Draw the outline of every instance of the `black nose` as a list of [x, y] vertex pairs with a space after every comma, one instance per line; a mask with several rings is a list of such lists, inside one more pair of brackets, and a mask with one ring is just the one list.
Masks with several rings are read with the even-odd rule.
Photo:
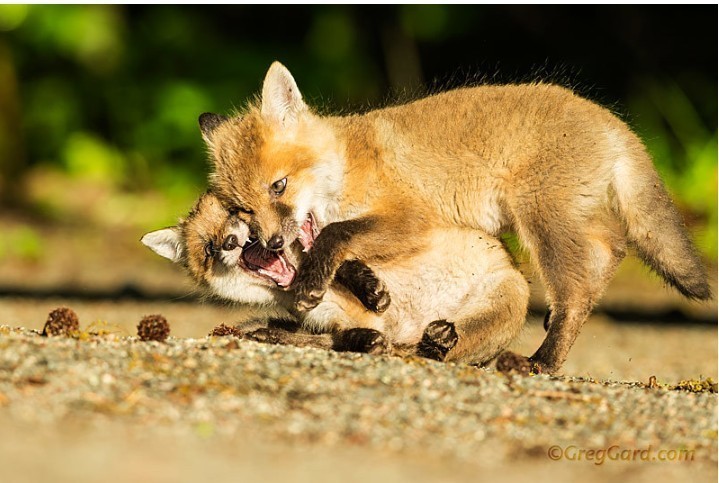
[[272, 250], [278, 250], [282, 248], [284, 244], [283, 236], [279, 235], [274, 235], [269, 239], [267, 243], [267, 247]]
[[223, 243], [222, 248], [223, 250], [227, 251], [231, 251], [239, 247], [239, 242], [237, 237], [233, 234], [230, 234], [232, 235], [227, 236]]

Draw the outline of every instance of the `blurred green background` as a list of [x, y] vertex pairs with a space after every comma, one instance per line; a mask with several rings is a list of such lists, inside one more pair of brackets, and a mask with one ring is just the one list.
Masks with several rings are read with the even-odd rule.
[[204, 111], [229, 112], [258, 91], [265, 71], [274, 59], [280, 60], [291, 69], [309, 103], [325, 111], [362, 109], [408, 99], [436, 90], [482, 81], [499, 82], [545, 79], [572, 86], [582, 94], [612, 108], [641, 134], [707, 259], [717, 260], [717, 6], [437, 6], [124, 6], [120, 5], [84, 6], [1, 5], [0, 10], [0, 222], [6, 221], [0, 244], [0, 259], [39, 260], [50, 250], [42, 226], [91, 227], [103, 230], [132, 227], [134, 234], [172, 223], [186, 211], [205, 185], [207, 165], [196, 117]]

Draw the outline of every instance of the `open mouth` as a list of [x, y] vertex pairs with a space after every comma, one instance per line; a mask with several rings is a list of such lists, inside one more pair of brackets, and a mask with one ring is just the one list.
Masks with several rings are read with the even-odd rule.
[[313, 215], [309, 212], [307, 219], [304, 224], [300, 228], [300, 233], [298, 239], [303, 247], [303, 252], [308, 252], [312, 247], [316, 238], [320, 231], [317, 226]]
[[246, 269], [274, 282], [279, 286], [283, 288], [290, 286], [294, 279], [296, 274], [296, 269], [289, 261], [283, 251], [271, 251], [263, 248], [259, 241], [250, 239], [242, 248], [242, 254], [241, 259]]
[[[241, 263], [244, 269], [273, 282], [284, 289], [292, 284], [296, 275], [296, 269], [283, 250], [277, 251], [272, 251], [264, 248], [258, 239], [249, 239], [242, 248]], [[303, 247], [303, 252], [309, 251], [312, 247], [319, 231], [312, 214], [308, 214], [307, 220], [300, 228], [298, 240]]]

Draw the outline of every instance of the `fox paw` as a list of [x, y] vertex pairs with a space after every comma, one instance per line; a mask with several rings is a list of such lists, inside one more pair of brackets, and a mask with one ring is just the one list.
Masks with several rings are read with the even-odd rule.
[[389, 347], [386, 339], [382, 333], [374, 329], [362, 328], [354, 328], [343, 331], [339, 337], [339, 343], [336, 350], [340, 351], [365, 353], [375, 355], [380, 355], [388, 353]]
[[516, 373], [524, 376], [540, 374], [553, 374], [559, 370], [559, 366], [552, 366], [541, 362], [532, 357], [528, 358], [509, 351], [505, 351], [496, 358], [496, 367], [497, 371], [507, 374]]
[[510, 351], [505, 351], [498, 356], [496, 362], [496, 370], [505, 374], [516, 373], [522, 375], [527, 375], [532, 374], [532, 364], [529, 358]]
[[390, 294], [385, 283], [377, 277], [375, 273], [366, 265], [358, 260], [346, 260], [339, 266], [334, 279], [351, 291], [362, 303], [369, 310], [378, 313], [382, 313], [386, 311], [391, 302]]
[[281, 343], [280, 339], [277, 335], [274, 330], [267, 328], [261, 328], [245, 334], [243, 338], [247, 340], [251, 340], [257, 342], [271, 344], [279, 344]]
[[443, 361], [450, 350], [455, 347], [458, 341], [458, 335], [453, 323], [443, 320], [437, 320], [429, 324], [425, 330], [417, 350], [419, 356], [439, 361]]
[[317, 307], [321, 303], [326, 292], [324, 288], [304, 290], [299, 287], [295, 291], [295, 307], [298, 312], [307, 312]]
[[360, 299], [364, 306], [371, 311], [378, 313], [382, 313], [386, 311], [391, 302], [390, 294], [384, 282], [376, 278], [373, 286], [368, 287], [368, 291], [361, 296]]
[[561, 368], [561, 364], [552, 363], [543, 361], [540, 359], [533, 356], [528, 359], [531, 365], [531, 374], [544, 374], [551, 375], [557, 373]]

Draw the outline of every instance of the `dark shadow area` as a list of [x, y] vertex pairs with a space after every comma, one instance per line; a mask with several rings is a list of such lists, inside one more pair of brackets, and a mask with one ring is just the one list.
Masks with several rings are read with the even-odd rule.
[[[32, 289], [4, 286], [0, 286], [0, 303], [3, 298], [21, 298], [39, 300], [54, 298], [70, 299], [84, 301], [123, 301], [177, 303], [199, 303], [226, 306], [225, 302], [202, 297], [194, 293], [183, 294], [176, 292], [148, 291], [132, 284], [127, 284], [116, 289], [108, 289], [64, 288]], [[605, 308], [600, 305], [592, 313], [600, 314], [619, 322], [624, 322], [655, 325], [714, 325], [718, 323], [717, 317], [690, 315], [676, 309], [650, 311], [644, 307], [640, 309], [619, 309]], [[536, 317], [543, 318], [547, 308], [538, 304], [534, 304], [529, 307], [528, 318]]]
[[207, 302], [212, 303], [212, 301], [191, 293], [184, 294], [170, 291], [146, 291], [133, 284], [127, 284], [118, 288], [110, 289], [95, 289], [68, 287], [59, 289], [55, 288], [37, 288], [7, 287], [0, 286], [0, 298], [13, 297], [42, 300], [52, 298], [73, 299], [83, 301], [128, 301], [151, 302]]

